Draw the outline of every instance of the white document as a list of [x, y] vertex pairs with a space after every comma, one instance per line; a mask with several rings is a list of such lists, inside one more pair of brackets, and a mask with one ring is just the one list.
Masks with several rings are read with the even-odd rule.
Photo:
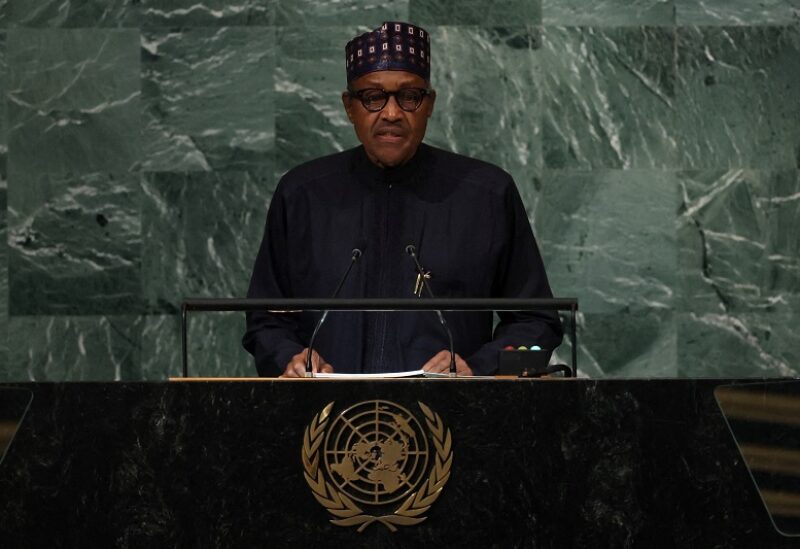
[[430, 378], [445, 378], [449, 377], [449, 373], [436, 373], [426, 372], [422, 370], [413, 370], [413, 371], [382, 373], [369, 373], [365, 374], [347, 373], [318, 373], [314, 374], [314, 378], [327, 379], [376, 379], [399, 378], [421, 377]]

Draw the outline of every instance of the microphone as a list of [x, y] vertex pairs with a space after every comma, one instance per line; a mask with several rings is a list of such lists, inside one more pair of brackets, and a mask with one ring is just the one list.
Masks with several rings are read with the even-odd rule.
[[[445, 318], [440, 310], [435, 310], [440, 323], [444, 330], [448, 338], [450, 355], [450, 362], [449, 375], [456, 378], [456, 367], [453, 337]], [[418, 276], [421, 284], [425, 289], [430, 299], [435, 297], [425, 278], [425, 271], [420, 263], [416, 254], [416, 247], [412, 244], [408, 244], [405, 249], [406, 253], [413, 259]]]
[[[348, 277], [354, 265], [363, 254], [362, 249], [365, 248], [365, 241], [357, 241], [358, 246], [351, 251], [351, 259], [345, 271], [331, 297], [336, 298]], [[330, 310], [325, 310], [316, 324], [309, 342], [306, 360], [305, 371], [305, 377], [314, 377], [313, 374], [311, 358], [315, 339], [320, 328], [326, 319]]]

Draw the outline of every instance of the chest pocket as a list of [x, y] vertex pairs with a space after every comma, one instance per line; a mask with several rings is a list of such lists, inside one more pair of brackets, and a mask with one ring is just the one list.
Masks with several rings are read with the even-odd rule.
[[457, 235], [448, 235], [436, 238], [434, 242], [424, 240], [420, 255], [422, 266], [430, 272], [430, 285], [436, 297], [489, 297], [497, 267], [499, 251], [487, 235], [462, 233]]

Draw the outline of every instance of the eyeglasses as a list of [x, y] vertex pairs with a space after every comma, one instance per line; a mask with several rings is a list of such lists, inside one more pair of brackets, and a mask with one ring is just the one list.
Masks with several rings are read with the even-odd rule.
[[402, 110], [409, 112], [417, 111], [426, 95], [431, 95], [433, 90], [421, 88], [405, 88], [392, 92], [376, 88], [367, 88], [358, 91], [348, 90], [349, 94], [358, 98], [366, 110], [373, 112], [378, 112], [382, 110], [388, 102], [390, 96], [394, 96], [397, 103]]

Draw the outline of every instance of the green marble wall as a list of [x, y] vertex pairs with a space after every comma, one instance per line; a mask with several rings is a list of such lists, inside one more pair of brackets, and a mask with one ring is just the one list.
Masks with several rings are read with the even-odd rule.
[[[356, 144], [340, 104], [343, 45], [349, 37], [391, 18], [410, 19], [432, 33], [437, 106], [428, 136], [429, 143], [497, 163], [514, 174], [539, 239], [555, 293], [581, 299], [579, 362], [589, 376], [774, 376], [800, 373], [800, 0], [406, 0], [398, 2], [293, 0], [0, 0], [0, 380], [162, 379], [179, 371], [178, 306], [184, 296], [240, 296], [244, 294], [270, 197], [281, 174], [299, 162]], [[239, 344], [244, 319], [236, 314], [193, 315], [190, 325], [191, 359], [194, 373], [244, 375], [254, 372]]]

